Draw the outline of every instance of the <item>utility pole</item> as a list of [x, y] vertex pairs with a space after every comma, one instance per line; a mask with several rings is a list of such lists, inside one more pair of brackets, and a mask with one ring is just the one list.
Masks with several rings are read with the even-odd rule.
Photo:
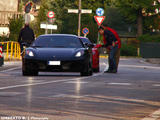
[[79, 0], [79, 8], [78, 12], [79, 16], [78, 21], [78, 36], [80, 36], [81, 30], [81, 0]]

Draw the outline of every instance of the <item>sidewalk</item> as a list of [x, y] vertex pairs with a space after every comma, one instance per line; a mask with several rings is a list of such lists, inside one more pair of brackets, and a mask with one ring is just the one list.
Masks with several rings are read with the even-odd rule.
[[160, 66], [160, 58], [149, 58], [144, 60], [146, 61], [144, 62], [148, 62], [154, 64], [159, 64]]
[[4, 61], [4, 65], [0, 66], [0, 71], [6, 70], [12, 68], [17, 67], [22, 65], [22, 62], [20, 61]]

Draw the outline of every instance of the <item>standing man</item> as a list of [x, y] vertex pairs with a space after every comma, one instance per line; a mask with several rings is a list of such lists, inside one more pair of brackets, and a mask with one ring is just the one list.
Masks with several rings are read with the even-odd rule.
[[98, 30], [101, 35], [103, 35], [103, 41], [104, 45], [101, 45], [105, 47], [106, 47], [107, 51], [110, 51], [108, 52], [109, 56], [108, 59], [109, 63], [109, 67], [107, 71], [104, 72], [106, 73], [117, 73], [118, 63], [120, 61], [116, 62], [116, 55], [118, 54], [117, 50], [118, 52], [119, 44], [118, 39], [116, 37], [111, 31], [107, 29], [103, 26], [100, 26]]
[[28, 47], [29, 46], [30, 46], [32, 42], [33, 42], [35, 38], [33, 30], [30, 28], [29, 23], [25, 23], [25, 24], [24, 28], [22, 28], [19, 34], [18, 42], [19, 42], [21, 49], [21, 53], [23, 51], [23, 47], [24, 45]]
[[103, 26], [102, 24], [102, 26], [103, 28], [108, 30], [112, 32], [116, 38], [118, 42], [118, 49], [115, 55], [115, 59], [117, 68], [118, 71], [119, 58], [120, 60], [120, 54], [121, 42], [120, 38], [118, 34], [115, 30], [111, 28], [106, 25]]

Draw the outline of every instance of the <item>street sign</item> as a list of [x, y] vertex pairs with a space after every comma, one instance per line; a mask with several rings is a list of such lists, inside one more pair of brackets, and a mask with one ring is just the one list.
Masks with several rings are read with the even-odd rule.
[[47, 29], [57, 30], [57, 25], [47, 24], [42, 24], [41, 23], [40, 28]]
[[25, 6], [25, 13], [29, 13], [32, 7], [32, 2], [28, 2]]
[[68, 13], [78, 13], [78, 9], [68, 9]]
[[84, 13], [92, 13], [92, 10], [82, 9], [81, 8], [81, 0], [79, 0], [79, 9], [68, 9], [68, 13], [77, 13], [78, 15], [78, 36], [80, 36], [81, 30], [81, 14]]
[[51, 18], [55, 18], [53, 17], [55, 16], [53, 11], [49, 11], [47, 15], [49, 19], [50, 18], [51, 20]]
[[103, 16], [104, 12], [103, 8], [99, 8], [96, 10], [96, 14], [99, 16]]
[[105, 18], [105, 16], [94, 16], [94, 18], [98, 25], [99, 27], [101, 25]]
[[81, 13], [92, 13], [92, 10], [90, 9], [82, 9]]
[[[77, 9], [68, 9], [68, 13], [78, 13], [80, 11]], [[82, 8], [81, 13], [92, 13], [92, 10], [90, 9], [83, 9]]]
[[55, 22], [56, 18], [49, 18], [48, 21], [49, 24], [53, 24]]
[[89, 34], [89, 29], [87, 28], [83, 28], [82, 33], [85, 35]]

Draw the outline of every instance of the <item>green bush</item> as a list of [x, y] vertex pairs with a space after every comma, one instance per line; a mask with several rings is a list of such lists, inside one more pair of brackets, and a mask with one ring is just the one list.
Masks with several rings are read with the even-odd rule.
[[139, 37], [138, 38], [139, 41], [144, 43], [145, 42], [160, 42], [160, 35], [154, 35], [147, 34], [143, 35]]
[[10, 32], [9, 39], [11, 41], [17, 41], [18, 39], [19, 33], [24, 23], [24, 20], [22, 16], [18, 18], [14, 18], [10, 19], [9, 24], [9, 28]]
[[137, 48], [132, 45], [122, 44], [121, 51], [121, 56], [137, 56]]
[[0, 42], [3, 42], [8, 41], [8, 37], [6, 36], [0, 36]]

